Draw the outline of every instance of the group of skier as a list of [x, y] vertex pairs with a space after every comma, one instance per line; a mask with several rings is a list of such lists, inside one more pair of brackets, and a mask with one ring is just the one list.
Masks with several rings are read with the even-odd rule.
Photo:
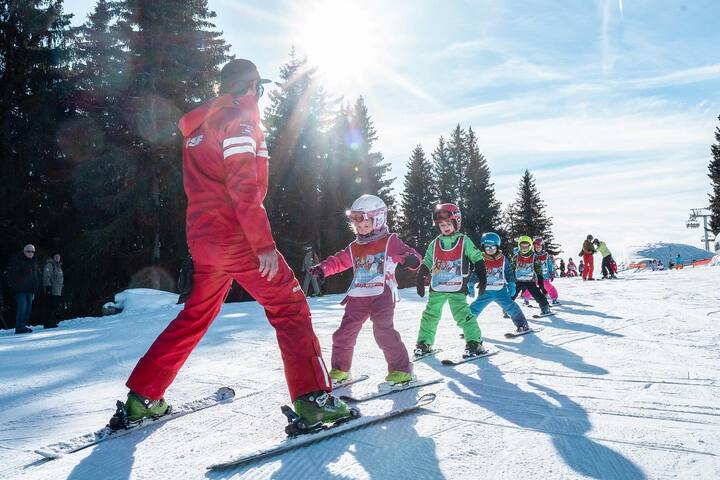
[[[387, 383], [400, 385], [413, 381], [411, 358], [394, 325], [394, 309], [398, 296], [395, 272], [398, 267], [417, 270], [417, 293], [423, 297], [429, 284], [429, 300], [420, 320], [419, 332], [414, 353], [419, 356], [431, 350], [444, 304], [449, 303], [453, 317], [464, 333], [466, 358], [486, 354], [477, 316], [490, 302], [497, 302], [511, 317], [519, 333], [527, 333], [529, 324], [513, 299], [527, 291], [540, 305], [543, 314], [550, 314], [546, 293], [556, 302], [558, 292], [552, 287], [553, 267], [541, 238], [519, 237], [517, 253], [511, 262], [501, 251], [500, 237], [491, 231], [481, 237], [482, 252], [462, 230], [461, 210], [454, 204], [438, 204], [433, 217], [440, 234], [428, 245], [424, 258], [387, 229], [387, 208], [380, 198], [367, 194], [355, 200], [347, 216], [356, 239], [343, 250], [308, 269], [318, 279], [352, 268], [355, 276], [344, 300], [345, 312], [339, 327], [333, 335], [331, 370], [327, 372], [313, 328], [307, 301], [299, 283], [275, 245], [266, 212], [262, 204], [268, 187], [268, 152], [259, 121], [258, 100], [265, 84], [252, 61], [232, 59], [221, 71], [220, 95], [182, 117], [179, 127], [183, 135], [183, 173], [187, 200], [187, 240], [193, 260], [193, 288], [181, 312], [165, 329], [139, 361], [126, 383], [130, 390], [126, 402], [118, 402], [118, 409], [108, 425], [114, 429], [126, 428], [145, 419], [163, 416], [171, 410], [162, 396], [219, 311], [232, 282], [236, 281], [260, 303], [275, 329], [295, 414], [307, 425], [332, 424], [355, 415], [345, 402], [331, 394], [333, 384], [349, 379], [356, 337], [367, 319], [372, 322], [374, 336], [388, 364]], [[465, 297], [477, 288], [478, 296], [470, 305]], [[468, 288], [472, 266], [473, 280]]]

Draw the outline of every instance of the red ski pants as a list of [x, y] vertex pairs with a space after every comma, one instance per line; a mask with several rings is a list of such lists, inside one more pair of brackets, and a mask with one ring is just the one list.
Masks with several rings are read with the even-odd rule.
[[584, 267], [582, 275], [583, 281], [588, 279], [593, 278], [594, 262], [594, 258], [593, 254], [583, 254]]
[[156, 400], [161, 398], [190, 354], [201, 339], [219, 312], [233, 281], [237, 282], [264, 307], [269, 323], [275, 328], [291, 399], [313, 391], [331, 391], [331, 383], [321, 355], [321, 349], [312, 327], [310, 312], [304, 295], [293, 273], [282, 256], [278, 252], [279, 270], [271, 282], [260, 276], [258, 260], [245, 241], [229, 244], [217, 244], [204, 241], [196, 241], [189, 246], [194, 261], [193, 289], [183, 309], [154, 342], [148, 351], [139, 361], [126, 383], [131, 390], [145, 397]]

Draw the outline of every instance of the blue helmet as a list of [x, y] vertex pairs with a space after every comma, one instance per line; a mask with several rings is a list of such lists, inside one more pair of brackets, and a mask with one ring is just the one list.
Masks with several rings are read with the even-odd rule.
[[484, 246], [494, 246], [499, 248], [501, 244], [501, 239], [499, 235], [494, 232], [487, 232], [482, 235], [481, 240], [481, 244]]

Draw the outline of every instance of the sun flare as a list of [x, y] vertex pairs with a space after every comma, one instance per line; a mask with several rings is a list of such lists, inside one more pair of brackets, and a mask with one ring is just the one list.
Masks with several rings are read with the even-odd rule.
[[380, 16], [365, 4], [358, 2], [322, 1], [303, 11], [299, 19], [293, 39], [300, 53], [307, 56], [310, 64], [317, 67], [327, 86], [332, 89], [341, 89], [367, 81], [381, 67], [383, 52], [383, 42], [387, 37], [382, 33]]

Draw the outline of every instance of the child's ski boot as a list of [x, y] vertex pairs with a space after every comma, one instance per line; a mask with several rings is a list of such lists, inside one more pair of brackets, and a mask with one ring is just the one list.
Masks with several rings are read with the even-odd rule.
[[518, 327], [517, 326], [516, 332], [517, 334], [521, 334], [530, 330], [530, 327], [526, 324]]
[[385, 376], [385, 381], [390, 383], [393, 385], [399, 385], [407, 383], [413, 380], [413, 377], [411, 373], [402, 371], [390, 371], [386, 377]]
[[488, 350], [483, 347], [482, 341], [468, 341], [466, 344], [466, 348], [462, 358], [467, 358], [475, 356], [482, 355], [488, 353]]
[[425, 355], [431, 352], [433, 348], [429, 345], [423, 342], [418, 342], [414, 351], [414, 355], [417, 357]]
[[348, 372], [342, 371], [338, 369], [332, 368], [329, 373], [329, 375], [332, 381], [336, 383], [342, 382], [348, 379], [350, 375], [350, 372]]
[[553, 299], [552, 302], [551, 302], [553, 306], [561, 305], [560, 304], [560, 303], [558, 299]]
[[541, 315], [551, 315], [552, 313], [552, 312], [549, 307], [550, 306], [546, 306], [541, 308]]
[[134, 424], [138, 423], [145, 419], [155, 419], [170, 413], [171, 409], [170, 405], [163, 399], [157, 400], [153, 400], [140, 396], [134, 392], [130, 391], [125, 403], [118, 401], [116, 412], [110, 420], [108, 425], [111, 429], [116, 430], [123, 428], [127, 429]]

